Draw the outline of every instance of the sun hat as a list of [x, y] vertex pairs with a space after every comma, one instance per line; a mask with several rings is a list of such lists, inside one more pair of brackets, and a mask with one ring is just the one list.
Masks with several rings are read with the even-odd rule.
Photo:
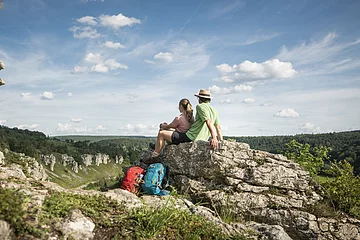
[[200, 89], [199, 93], [198, 94], [194, 94], [194, 96], [204, 98], [211, 99], [210, 92], [210, 90]]

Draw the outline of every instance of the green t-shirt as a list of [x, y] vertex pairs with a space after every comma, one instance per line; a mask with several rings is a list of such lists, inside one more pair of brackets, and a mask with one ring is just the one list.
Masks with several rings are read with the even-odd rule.
[[205, 121], [209, 119], [211, 119], [214, 125], [214, 126], [219, 124], [218, 115], [217, 111], [208, 103], [201, 103], [196, 106], [196, 112], [195, 121], [187, 132], [186, 134], [189, 139], [193, 141], [198, 140], [203, 140], [207, 141], [211, 135], [211, 134], [207, 126]]

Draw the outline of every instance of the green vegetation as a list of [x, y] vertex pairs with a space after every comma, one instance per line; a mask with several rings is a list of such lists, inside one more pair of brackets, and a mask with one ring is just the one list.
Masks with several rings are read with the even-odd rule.
[[241, 236], [228, 236], [223, 234], [219, 227], [201, 217], [186, 211], [167, 206], [152, 209], [148, 208], [139, 208], [131, 211], [126, 209], [116, 201], [100, 195], [91, 196], [79, 195], [61, 192], [53, 192], [45, 199], [40, 220], [41, 224], [55, 224], [59, 218], [66, 217], [71, 209], [79, 209], [86, 216], [92, 219], [96, 226], [97, 231], [102, 235], [103, 239], [124, 239], [124, 233], [134, 239], [229, 239], [246, 239]]
[[[51, 138], [40, 132], [5, 127], [0, 125], [0, 149], [4, 149], [6, 148], [14, 152], [27, 154], [25, 155], [39, 159], [41, 155], [60, 154], [66, 154], [73, 157], [75, 161], [81, 163], [81, 154], [94, 154], [101, 153], [109, 155], [111, 159], [122, 156], [126, 162], [131, 163], [131, 164], [137, 161], [142, 150], [148, 149], [149, 144], [156, 142], [154, 138], [136, 137], [123, 137], [117, 136], [99, 137], [95, 136], [83, 137], [77, 136], [57, 137]], [[73, 139], [86, 139], [83, 141], [78, 141]]]
[[[322, 146], [311, 148], [309, 144], [301, 144], [293, 140], [290, 143], [286, 144], [287, 150], [285, 155], [299, 163], [301, 165], [312, 174], [315, 181], [318, 179], [325, 193], [325, 198], [323, 203], [328, 204], [328, 206], [333, 207], [335, 211], [342, 211], [349, 214], [354, 217], [360, 218], [360, 177], [354, 175], [354, 168], [346, 160], [331, 163], [329, 169], [322, 169], [324, 166], [324, 162], [328, 157], [327, 155], [329, 148]], [[329, 176], [327, 177], [320, 177], [317, 175], [320, 171], [321, 170]], [[317, 210], [313, 211], [317, 213]]]
[[318, 134], [301, 134], [290, 136], [267, 136], [245, 137], [224, 137], [224, 139], [234, 139], [238, 142], [248, 143], [251, 148], [265, 151], [273, 153], [281, 153], [286, 152], [287, 146], [285, 145], [294, 139], [298, 143], [310, 145], [310, 152], [314, 155], [312, 151], [315, 147], [324, 146], [331, 149], [328, 153], [328, 160], [323, 160], [328, 164], [331, 162], [347, 160], [354, 168], [354, 173], [359, 176], [360, 172], [360, 130], [356, 131]]
[[29, 214], [26, 210], [26, 205], [30, 199], [26, 195], [22, 193], [17, 190], [7, 189], [0, 188], [0, 219], [7, 221], [11, 225], [15, 232], [15, 236], [20, 236], [24, 234], [30, 234], [36, 237], [42, 237], [42, 231], [39, 230], [34, 226], [28, 223]]
[[284, 155], [289, 159], [291, 159], [298, 163], [302, 166], [313, 175], [313, 176], [317, 174], [324, 165], [324, 160], [328, 159], [327, 153], [332, 149], [323, 146], [315, 147], [312, 149], [313, 155], [310, 151], [310, 145], [308, 144], [301, 144], [294, 140], [291, 140], [290, 142], [286, 144], [287, 149]]

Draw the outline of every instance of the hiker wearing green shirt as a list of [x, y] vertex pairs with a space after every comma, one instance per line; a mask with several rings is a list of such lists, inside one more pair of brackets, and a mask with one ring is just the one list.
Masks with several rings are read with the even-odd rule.
[[175, 144], [200, 140], [208, 141], [211, 136], [210, 143], [212, 149], [217, 150], [219, 141], [223, 140], [217, 111], [210, 105], [211, 100], [210, 91], [208, 90], [201, 89], [198, 94], [194, 94], [198, 99], [199, 104], [196, 107], [196, 112], [195, 121], [187, 132], [179, 132], [175, 131], [170, 135], [162, 131], [164, 130], [159, 131], [156, 143], [154, 152], [152, 153], [151, 158], [157, 157], [160, 153], [165, 144], [165, 141]]

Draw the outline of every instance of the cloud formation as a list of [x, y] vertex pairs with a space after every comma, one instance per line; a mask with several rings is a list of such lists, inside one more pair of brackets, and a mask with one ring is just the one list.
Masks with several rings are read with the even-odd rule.
[[69, 121], [76, 123], [78, 123], [82, 121], [84, 119], [80, 118], [73, 118]]
[[97, 38], [101, 36], [101, 34], [97, 32], [97, 30], [90, 27], [79, 27], [75, 26], [69, 29], [73, 34], [73, 37], [79, 39], [88, 38], [92, 39]]
[[274, 116], [278, 117], [291, 118], [299, 117], [299, 114], [293, 109], [282, 109], [281, 111], [277, 112]]
[[245, 98], [242, 102], [242, 103], [249, 104], [255, 102], [255, 99], [251, 98]]
[[232, 83], [238, 81], [255, 80], [253, 81], [261, 80], [282, 79], [286, 79], [291, 78], [295, 76], [296, 72], [293, 68], [291, 62], [282, 62], [278, 59], [273, 59], [263, 62], [264, 63], [251, 62], [247, 60], [237, 65], [236, 64], [232, 66], [224, 63], [216, 66], [216, 68], [220, 74], [220, 81], [227, 83]]
[[135, 24], [140, 24], [141, 22], [140, 20], [133, 17], [127, 17], [120, 13], [117, 15], [100, 15], [99, 17], [99, 21], [102, 26], [105, 26], [110, 27], [116, 30], [117, 30], [122, 27], [129, 26], [131, 26]]
[[81, 18], [80, 18], [76, 20], [77, 22], [90, 25], [94, 26], [98, 24], [97, 23], [96, 18], [95, 18], [91, 16], [86, 16]]
[[306, 122], [308, 123], [306, 123], [301, 126], [300, 126], [299, 130], [300, 129], [306, 132], [320, 132], [320, 127], [316, 126], [313, 124]]
[[244, 91], [248, 91], [248, 92], [252, 91], [253, 87], [252, 87], [248, 85], [237, 85], [233, 87], [231, 87], [225, 88], [227, 87], [222, 88], [215, 85], [214, 85], [209, 88], [209, 90], [214, 94], [223, 95], [240, 92]]
[[125, 46], [120, 43], [117, 42], [107, 41], [100, 46], [102, 46], [113, 49], [125, 48]]
[[165, 62], [171, 62], [173, 59], [173, 54], [170, 52], [161, 52], [157, 54], [154, 57], [154, 59], [161, 60]]
[[44, 100], [50, 100], [54, 99], [55, 95], [51, 92], [44, 91], [40, 96], [41, 99]]

